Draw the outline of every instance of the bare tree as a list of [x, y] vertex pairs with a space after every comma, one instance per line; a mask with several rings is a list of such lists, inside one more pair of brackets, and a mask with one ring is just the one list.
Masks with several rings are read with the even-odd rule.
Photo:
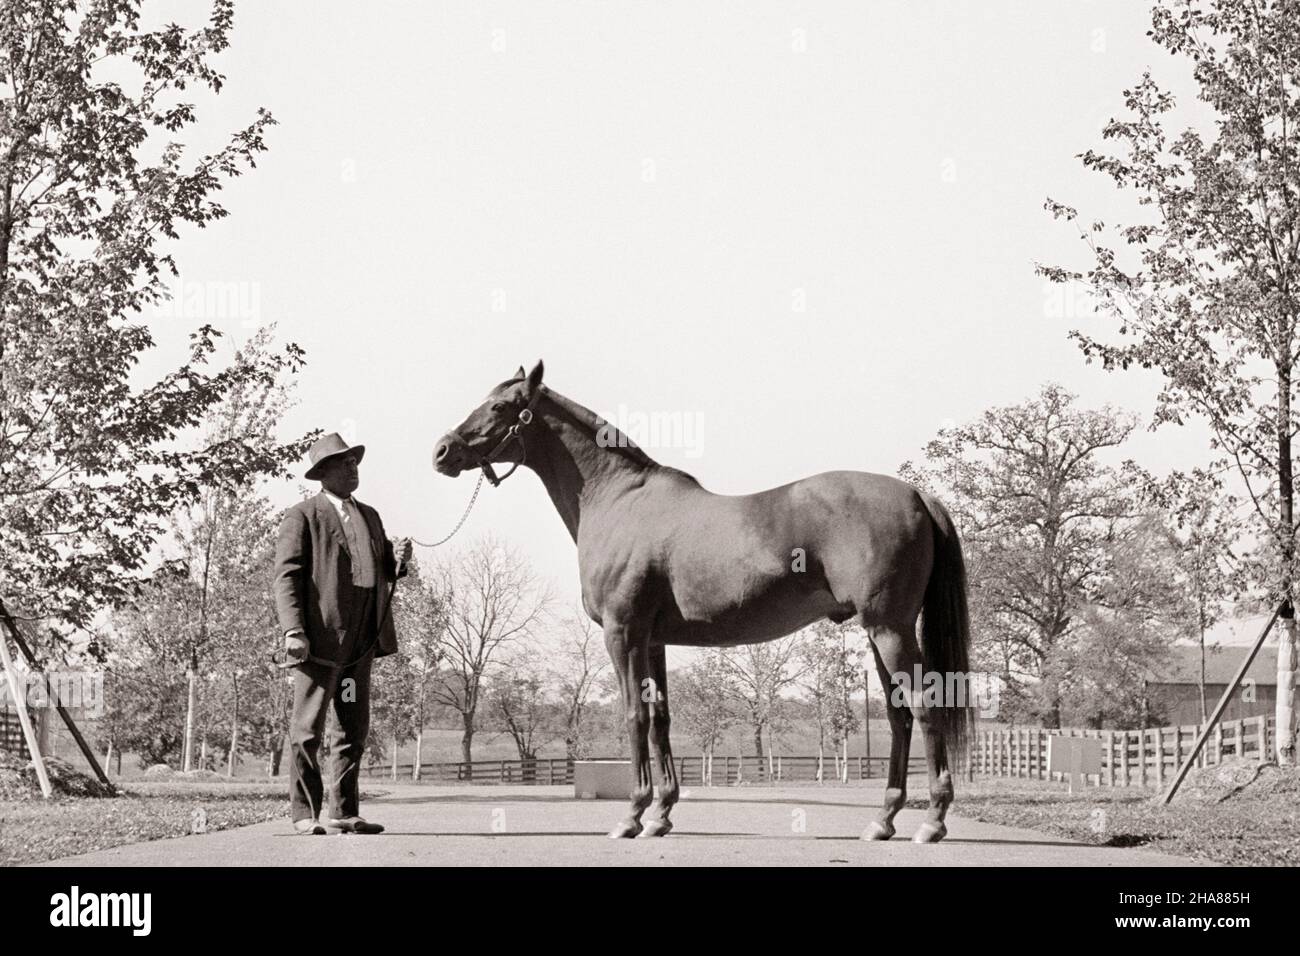
[[579, 607], [567, 614], [560, 624], [560, 643], [555, 653], [552, 677], [557, 690], [564, 728], [563, 735], [567, 758], [573, 760], [585, 755], [587, 740], [591, 732], [588, 704], [602, 677], [610, 667], [601, 632]]
[[446, 609], [446, 633], [442, 673], [433, 693], [434, 700], [460, 713], [462, 720], [462, 759], [470, 772], [473, 739], [487, 671], [499, 657], [531, 636], [551, 603], [550, 593], [523, 558], [493, 537], [485, 536], [468, 550], [455, 555], [437, 567], [437, 575]]
[[745, 645], [728, 651], [722, 656], [731, 678], [731, 692], [735, 701], [747, 715], [753, 732], [755, 751], [761, 766], [765, 751], [763, 737], [767, 733], [769, 765], [773, 725], [782, 715], [782, 692], [796, 683], [803, 671], [798, 665], [797, 652], [802, 638], [796, 634], [765, 643]]
[[[488, 692], [491, 711], [514, 742], [521, 761], [528, 763], [535, 761], [539, 750], [557, 735], [558, 713], [554, 699], [548, 694], [545, 673], [538, 665], [536, 654], [520, 654], [518, 659], [505, 665], [492, 682]], [[525, 777], [529, 776], [529, 768], [525, 767]]]
[[823, 782], [825, 745], [829, 736], [834, 756], [837, 778], [846, 779], [848, 759], [848, 736], [859, 724], [851, 703], [851, 694], [861, 685], [863, 668], [859, 653], [848, 644], [848, 627], [822, 620], [800, 631], [804, 639], [798, 646], [798, 658], [802, 666], [802, 676], [798, 684], [807, 694], [818, 729], [818, 782]]

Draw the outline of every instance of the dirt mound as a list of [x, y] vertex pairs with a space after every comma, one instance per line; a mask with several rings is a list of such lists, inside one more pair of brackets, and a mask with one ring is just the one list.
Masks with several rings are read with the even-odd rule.
[[155, 764], [147, 768], [144, 772], [143, 777], [149, 780], [163, 780], [172, 778], [175, 774], [172, 768], [166, 764]]
[[1220, 764], [1192, 770], [1180, 790], [1180, 795], [1207, 802], [1221, 803], [1227, 800], [1268, 799], [1278, 796], [1292, 796], [1300, 798], [1300, 767], [1281, 767], [1272, 763], [1261, 764], [1253, 760], [1227, 760]]
[[[66, 761], [53, 757], [46, 757], [45, 764], [54, 796], [70, 797], [111, 797], [117, 794], [95, 778], [78, 770]], [[0, 753], [0, 800], [26, 800], [43, 798], [34, 764], [29, 761], [19, 759], [10, 754]]]

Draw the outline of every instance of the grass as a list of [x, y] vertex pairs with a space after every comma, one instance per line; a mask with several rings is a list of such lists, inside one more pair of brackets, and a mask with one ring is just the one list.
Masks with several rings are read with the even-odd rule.
[[120, 797], [57, 797], [47, 801], [39, 798], [0, 801], [0, 865], [14, 865], [39, 862], [120, 845], [190, 835], [194, 812], [203, 809], [207, 831], [221, 830], [288, 816], [287, 783], [136, 782], [124, 785]]
[[[1213, 784], [1214, 767], [1200, 772], [1201, 780], [1192, 779], [1168, 807], [1161, 804], [1155, 791], [1136, 788], [1091, 788], [1073, 795], [1066, 793], [1066, 784], [1008, 778], [987, 778], [959, 784], [952, 812], [984, 822], [1034, 829], [1090, 845], [1144, 847], [1165, 853], [1224, 864], [1259, 866], [1294, 866], [1300, 864], [1300, 769], [1282, 770], [1270, 765], [1264, 768], [1258, 779], [1234, 793], [1235, 786]], [[925, 798], [910, 796], [908, 806], [926, 807]]]

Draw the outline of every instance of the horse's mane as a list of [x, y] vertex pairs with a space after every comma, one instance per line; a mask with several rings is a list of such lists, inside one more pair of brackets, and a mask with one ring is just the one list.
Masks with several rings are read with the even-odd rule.
[[[606, 447], [644, 468], [671, 474], [698, 485], [698, 481], [690, 474], [658, 462], [651, 457], [628, 436], [611, 423], [606, 421], [586, 407], [543, 384], [543, 397], [550, 399], [557, 408], [580, 425], [594, 433], [604, 429], [613, 442]], [[502, 390], [518, 383], [518, 377], [501, 382], [492, 392]]]
[[563, 412], [594, 433], [604, 430], [611, 441], [606, 447], [645, 468], [659, 468], [663, 467], [633, 442], [630, 437], [589, 409], [544, 385], [544, 397], [548, 398]]

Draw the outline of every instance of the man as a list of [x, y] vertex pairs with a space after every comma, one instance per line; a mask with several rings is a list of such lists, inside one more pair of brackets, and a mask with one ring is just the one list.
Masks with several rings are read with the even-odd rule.
[[333, 705], [338, 729], [331, 741], [332, 782], [329, 793], [329, 827], [345, 832], [366, 834], [381, 833], [384, 827], [360, 817], [358, 775], [368, 731], [370, 678], [373, 660], [398, 650], [389, 604], [393, 582], [403, 575], [411, 554], [411, 542], [404, 538], [395, 552], [376, 511], [352, 497], [359, 483], [358, 467], [365, 454], [364, 445], [349, 446], [334, 432], [321, 438], [309, 450], [311, 465], [304, 477], [322, 482], [322, 493], [289, 509], [278, 534], [273, 589], [279, 622], [284, 632], [287, 657], [296, 662], [290, 732], [292, 755], [290, 778], [292, 817], [297, 834], [324, 835], [327, 831], [320, 819], [324, 797], [318, 754], [329, 705]]

